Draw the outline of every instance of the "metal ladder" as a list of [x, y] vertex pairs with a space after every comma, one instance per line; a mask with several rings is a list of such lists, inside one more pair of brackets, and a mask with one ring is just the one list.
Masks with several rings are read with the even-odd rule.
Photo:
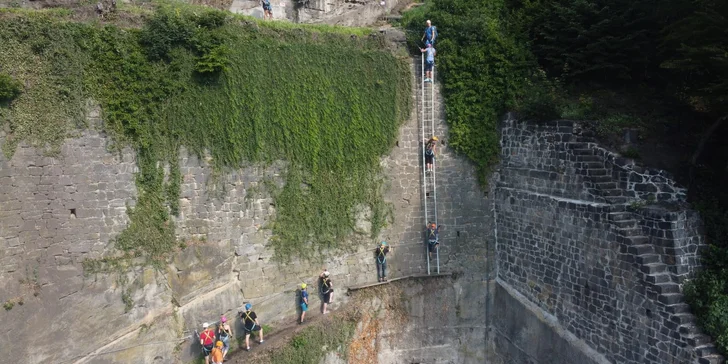
[[[432, 172], [428, 173], [427, 171], [425, 156], [427, 140], [435, 135], [435, 98], [434, 85], [435, 71], [433, 66], [432, 75], [432, 80], [429, 84], [425, 82], [425, 63], [426, 53], [423, 52], [421, 60], [421, 118], [422, 148], [423, 194], [425, 222], [426, 228], [429, 228], [429, 223], [433, 221], [438, 228], [437, 213], [436, 165], [436, 160], [433, 160], [432, 168]], [[428, 242], [426, 244], [427, 273], [431, 275], [431, 266]], [[438, 275], [440, 273], [439, 256], [439, 245], [436, 249], [436, 269]]]

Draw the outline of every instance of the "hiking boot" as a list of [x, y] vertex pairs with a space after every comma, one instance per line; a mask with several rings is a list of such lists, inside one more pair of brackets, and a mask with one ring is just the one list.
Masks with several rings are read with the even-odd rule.
[[250, 351], [251, 349], [252, 348], [248, 347], [247, 346], [246, 351]]
[[264, 340], [261, 340], [257, 342], [260, 344], [264, 343]]

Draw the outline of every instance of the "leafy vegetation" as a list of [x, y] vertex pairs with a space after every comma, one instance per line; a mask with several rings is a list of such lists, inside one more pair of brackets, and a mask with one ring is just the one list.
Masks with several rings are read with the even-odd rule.
[[[658, 134], [662, 128], [691, 130], [695, 134], [702, 134], [700, 141], [685, 132], [680, 142], [694, 146], [695, 151], [690, 161], [692, 200], [703, 216], [711, 249], [706, 255], [705, 268], [695, 280], [686, 286], [687, 297], [703, 328], [716, 339], [721, 352], [728, 352], [728, 268], [728, 235], [725, 227], [728, 220], [728, 196], [722, 191], [728, 176], [725, 170], [728, 153], [723, 141], [727, 129], [722, 124], [728, 114], [728, 40], [725, 31], [728, 27], [728, 2], [713, 0], [623, 1], [581, 0], [510, 0], [509, 5], [511, 28], [521, 40], [529, 43], [540, 65], [552, 79], [558, 78], [567, 89], [589, 90], [592, 95], [598, 90], [621, 90], [625, 87], [634, 89], [661, 90], [652, 95], [654, 102], [643, 105], [643, 110], [661, 102], [660, 109], [676, 110], [683, 105], [691, 108], [691, 114], [675, 116], [642, 117], [612, 109], [608, 114], [595, 98], [583, 94], [577, 102], [566, 102], [562, 109], [562, 117], [590, 117], [598, 120], [596, 131], [601, 136], [613, 134], [625, 127], [639, 127]], [[640, 154], [635, 150], [625, 153], [636, 158]]]
[[356, 328], [356, 321], [350, 320], [345, 318], [335, 317], [333, 321], [324, 325], [317, 325], [306, 328], [292, 338], [289, 344], [280, 349], [273, 352], [270, 357], [270, 362], [277, 364], [313, 364], [320, 363], [326, 353], [335, 350], [341, 352], [346, 357], [346, 347], [352, 338]]
[[[728, 196], [722, 191], [728, 177], [728, 148], [724, 142], [728, 117], [728, 2], [717, 0], [615, 0], [524, 0], [486, 1], [482, 0], [452, 1], [432, 0], [405, 15], [403, 22], [407, 26], [409, 42], [414, 46], [419, 42], [426, 17], [439, 29], [437, 73], [442, 78], [451, 145], [478, 163], [483, 181], [488, 167], [498, 159], [497, 120], [506, 109], [517, 109], [523, 117], [534, 119], [564, 118], [590, 120], [597, 135], [605, 139], [613, 138], [625, 128], [636, 128], [653, 139], [668, 138], [665, 142], [695, 148], [688, 163], [692, 199], [704, 218], [711, 247], [703, 272], [686, 287], [687, 296], [703, 328], [716, 339], [721, 352], [728, 353], [728, 218]], [[628, 149], [624, 154], [630, 158], [644, 157], [638, 149]]]
[[136, 149], [139, 172], [136, 178], [138, 193], [136, 204], [129, 208], [130, 226], [117, 237], [116, 246], [130, 256], [146, 256], [158, 261], [178, 246], [172, 215], [177, 213], [181, 176], [178, 163], [180, 146], [200, 155], [207, 155], [218, 172], [252, 163], [268, 163], [278, 159], [286, 161], [286, 184], [274, 193], [277, 214], [271, 243], [278, 259], [284, 260], [294, 254], [311, 257], [320, 249], [339, 246], [342, 240], [354, 231], [354, 213], [363, 206], [371, 210], [375, 225], [373, 235], [386, 223], [387, 207], [382, 201], [378, 159], [392, 147], [400, 122], [408, 116], [410, 88], [407, 63], [382, 50], [381, 36], [361, 36], [365, 31], [354, 29], [348, 33], [341, 28], [264, 24], [211, 9], [171, 6], [158, 9], [140, 29], [126, 29], [111, 25], [69, 22], [63, 13], [9, 11], [0, 14], [0, 63], [5, 71], [27, 86], [8, 108], [0, 108], [0, 119], [11, 127], [5, 152], [10, 155], [21, 140], [52, 150], [84, 123], [82, 111], [90, 98], [101, 104], [105, 129], [113, 138], [116, 149], [129, 145]]
[[21, 91], [22, 84], [8, 75], [0, 73], [0, 102], [6, 102], [10, 101], [19, 95]]
[[532, 58], [527, 48], [508, 31], [507, 9], [503, 0], [488, 1], [476, 0], [449, 1], [444, 0], [433, 0], [404, 14], [403, 24], [407, 27], [409, 44], [423, 46], [420, 42], [426, 19], [430, 19], [438, 27], [439, 39], [436, 43], [436, 71], [443, 81], [443, 93], [445, 100], [445, 110], [449, 126], [449, 145], [459, 152], [469, 157], [478, 167], [480, 183], [485, 183], [488, 170], [499, 158], [499, 140], [497, 132], [497, 124], [505, 111], [517, 105], [525, 87], [525, 81], [532, 77]]

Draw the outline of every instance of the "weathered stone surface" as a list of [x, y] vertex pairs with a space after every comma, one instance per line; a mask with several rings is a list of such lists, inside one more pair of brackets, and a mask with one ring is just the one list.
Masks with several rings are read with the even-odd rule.
[[[705, 245], [700, 233], [702, 226], [696, 213], [679, 207], [685, 196], [685, 190], [679, 187], [664, 172], [638, 166], [590, 142], [583, 142], [577, 122], [564, 121], [536, 124], [508, 119], [502, 126], [503, 162], [495, 195], [497, 240], [498, 276], [503, 285], [509, 286], [556, 320], [559, 325], [612, 362], [637, 363], [692, 362], [703, 354], [687, 343], [688, 337], [696, 332], [694, 328], [679, 327], [675, 322], [683, 322], [684, 318], [675, 316], [674, 306], [684, 304], [678, 285], [698, 268], [700, 252]], [[501, 323], [507, 340], [495, 340], [504, 344], [519, 340], [519, 330], [507, 329], [507, 323]], [[656, 200], [670, 201], [676, 206], [671, 210], [655, 206], [639, 207], [646, 202], [652, 202]], [[514, 343], [509, 349], [495, 345], [507, 355], [520, 345]], [[566, 176], [553, 178], [551, 174], [558, 167]], [[524, 348], [523, 358], [535, 353]], [[638, 203], [626, 204], [630, 199]]]

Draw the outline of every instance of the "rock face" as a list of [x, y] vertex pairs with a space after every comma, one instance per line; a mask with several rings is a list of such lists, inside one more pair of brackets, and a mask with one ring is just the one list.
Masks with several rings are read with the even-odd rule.
[[[406, 324], [382, 322], [373, 354], [379, 363], [424, 362], [463, 363], [656, 363], [719, 360], [709, 339], [697, 331], [680, 292], [680, 284], [695, 270], [703, 244], [698, 216], [689, 210], [649, 205], [653, 202], [679, 203], [685, 195], [663, 172], [644, 169], [597, 146], [572, 121], [537, 124], [506, 121], [502, 131], [503, 154], [500, 169], [492, 178], [488, 195], [480, 191], [472, 165], [449, 150], [438, 83], [435, 84], [435, 134], [443, 137], [437, 159], [438, 221], [441, 225], [441, 271], [454, 273], [454, 278], [423, 279], [401, 288], [401, 295], [372, 299], [372, 307], [395, 298], [405, 302]], [[320, 304], [315, 278], [324, 266], [331, 271], [336, 289], [334, 309], [347, 304], [346, 287], [377, 281], [373, 249], [380, 239], [392, 243], [389, 278], [427, 273], [423, 202], [421, 132], [416, 111], [412, 118], [403, 124], [392, 152], [382, 159], [387, 201], [392, 204], [394, 220], [375, 240], [361, 234], [351, 237], [350, 251], [323, 253], [319, 262], [295, 261], [283, 265], [272, 261], [267, 224], [275, 218], [275, 208], [264, 187], [267, 182], [280, 183], [285, 163], [246, 166], [221, 176], [213, 174], [208, 162], [184, 151], [179, 154], [183, 178], [177, 234], [183, 244], [166, 266], [156, 267], [134, 264], [85, 275], [82, 260], [110, 256], [114, 237], [127, 225], [126, 206], [134, 204], [136, 167], [132, 151], [107, 152], [108, 137], [92, 128], [67, 141], [58, 157], [45, 157], [33, 148], [22, 145], [10, 160], [0, 155], [0, 300], [6, 304], [0, 316], [7, 333], [0, 337], [0, 363], [171, 363], [192, 361], [201, 351], [193, 336], [204, 322], [216, 322], [222, 313], [231, 318], [246, 301], [253, 304], [263, 323], [276, 325], [296, 315], [296, 289], [302, 281], [310, 285], [312, 308]], [[366, 210], [356, 226], [367, 229]], [[98, 124], [97, 113], [92, 113], [91, 125]], [[233, 331], [243, 332], [238, 321]], [[26, 341], [43, 345], [17, 345]]]
[[[346, 26], [365, 26], [373, 24], [382, 16], [387, 14], [399, 4], [400, 0], [366, 0], [356, 1], [334, 0], [271, 0], [273, 19], [287, 19], [295, 22], [310, 23], [321, 23]], [[236, 13], [262, 18], [264, 14], [262, 6], [259, 0], [233, 0], [230, 11]]]

